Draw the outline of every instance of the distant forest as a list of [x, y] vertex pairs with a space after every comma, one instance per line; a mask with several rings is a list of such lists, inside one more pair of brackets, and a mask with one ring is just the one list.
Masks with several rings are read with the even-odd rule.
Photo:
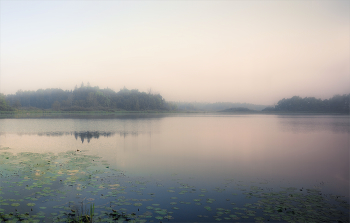
[[109, 111], [116, 111], [120, 110], [131, 111], [158, 110], [175, 110], [176, 106], [170, 103], [166, 102], [160, 94], [155, 94], [126, 89], [125, 87], [118, 92], [116, 92], [110, 89], [101, 89], [97, 87], [86, 86], [82, 83], [78, 89], [77, 85], [74, 90], [50, 89], [40, 89], [36, 91], [24, 91], [20, 90], [15, 93], [17, 94], [4, 95], [0, 95], [0, 110], [10, 111], [18, 109], [49, 109], [59, 111], [94, 111], [98, 110]]
[[77, 111], [162, 111], [198, 111], [215, 112], [224, 110], [228, 112], [242, 112], [246, 111], [253, 112], [305, 112], [340, 113], [349, 113], [350, 95], [336, 95], [329, 99], [324, 100], [313, 97], [307, 97], [303, 98], [296, 96], [287, 99], [283, 98], [274, 106], [267, 107], [262, 105], [258, 105], [243, 103], [217, 102], [218, 103], [178, 102], [166, 102], [160, 94], [154, 94], [150, 92], [140, 92], [137, 90], [128, 90], [125, 87], [118, 92], [108, 89], [101, 89], [97, 87], [86, 86], [82, 83], [80, 87], [76, 86], [74, 90], [51, 89], [40, 89], [36, 91], [25, 91], [19, 90], [14, 94], [6, 95], [0, 94], [0, 111], [33, 110]]
[[347, 95], [336, 95], [329, 99], [321, 100], [323, 99], [317, 99], [314, 97], [308, 97], [302, 98], [298, 96], [295, 96], [291, 98], [286, 99], [284, 98], [277, 103], [274, 107], [267, 107], [261, 111], [274, 112], [284, 111], [289, 112], [313, 112], [336, 113], [349, 113], [350, 103], [350, 94]]

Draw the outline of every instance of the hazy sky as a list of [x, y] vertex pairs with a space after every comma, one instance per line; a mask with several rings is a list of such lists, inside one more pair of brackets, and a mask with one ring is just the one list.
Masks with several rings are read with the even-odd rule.
[[348, 0], [340, 1], [233, 1], [60, 1], [11, 1], [1, 0], [0, 49], [0, 93], [12, 94], [19, 90], [32, 90], [52, 88], [72, 89], [83, 82], [102, 88], [110, 88], [118, 92], [123, 87], [145, 91], [150, 89], [161, 94], [167, 101], [230, 102], [243, 102], [259, 104], [274, 104], [280, 99], [298, 95], [302, 97], [311, 96], [319, 98], [328, 98], [336, 94], [350, 93], [350, 4]]

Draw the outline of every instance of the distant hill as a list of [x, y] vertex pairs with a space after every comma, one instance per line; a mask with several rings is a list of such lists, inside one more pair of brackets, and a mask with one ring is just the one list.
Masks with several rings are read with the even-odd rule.
[[221, 112], [257, 112], [256, 110], [252, 110], [247, 108], [242, 107], [238, 107], [236, 108], [231, 108], [220, 111]]
[[259, 105], [244, 103], [221, 102], [212, 103], [194, 102], [193, 102], [172, 102], [172, 104], [176, 105], [178, 109], [178, 110], [187, 111], [199, 111], [216, 112], [221, 111], [226, 109], [243, 107], [252, 110], [260, 111], [265, 108], [266, 108], [266, 105]]

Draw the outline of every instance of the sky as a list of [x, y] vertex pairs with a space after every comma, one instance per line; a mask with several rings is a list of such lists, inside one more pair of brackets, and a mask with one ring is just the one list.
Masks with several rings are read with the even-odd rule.
[[350, 94], [350, 4], [348, 0], [290, 1], [150, 1], [49, 1], [20, 1], [0, 0], [0, 93], [13, 94], [20, 90], [34, 90], [50, 88], [59, 88], [70, 91], [82, 83], [118, 91], [124, 87], [141, 91], [160, 93], [166, 101], [209, 102], [235, 102], [268, 105], [276, 104], [280, 99], [295, 96], [320, 98], [325, 99], [337, 94]]

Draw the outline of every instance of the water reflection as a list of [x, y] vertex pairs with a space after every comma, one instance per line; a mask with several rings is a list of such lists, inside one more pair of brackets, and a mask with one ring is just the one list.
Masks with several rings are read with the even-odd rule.
[[66, 119], [60, 118], [49, 118], [27, 119], [0, 119], [0, 134], [12, 134], [25, 133], [23, 134], [31, 133], [35, 134], [42, 133], [44, 134], [49, 133], [50, 135], [59, 134], [71, 134], [71, 132], [87, 132], [85, 131], [94, 132], [110, 132], [118, 134], [119, 133], [128, 133], [129, 135], [133, 132], [159, 132], [161, 131], [160, 127], [163, 120], [161, 117], [149, 116], [130, 115], [124, 118], [120, 117], [112, 119], [107, 119], [107, 117], [101, 118], [98, 116], [94, 119], [70, 117]]
[[[89, 144], [91, 140], [92, 139], [98, 139], [101, 137], [112, 137], [116, 135], [120, 135], [120, 137], [126, 138], [131, 136], [132, 137], [136, 137], [140, 135], [138, 134], [146, 134], [151, 135], [151, 132], [147, 132], [129, 131], [108, 132], [102, 131], [73, 131], [71, 132], [51, 132], [31, 133], [18, 133], [16, 134], [20, 136], [29, 135], [33, 135], [49, 137], [55, 137], [70, 136], [68, 135], [74, 136], [76, 140], [80, 139], [83, 144], [86, 140]], [[6, 135], [6, 133], [1, 133], [0, 131], [0, 135]]]
[[80, 139], [84, 144], [85, 138], [89, 144], [92, 138], [97, 139], [99, 139], [100, 136], [107, 137], [107, 138], [115, 135], [118, 134], [122, 137], [126, 138], [126, 137], [130, 136], [137, 137], [139, 134], [139, 132], [132, 131], [128, 132], [128, 131], [113, 132], [107, 132], [96, 131], [92, 132], [88, 131], [84, 132], [74, 132], [75, 139], [81, 138]]
[[248, 179], [277, 179], [276, 188], [284, 184], [291, 184], [297, 187], [310, 187], [319, 186], [321, 182], [325, 182], [322, 190], [336, 194], [349, 195], [349, 123], [348, 116], [254, 115], [227, 115], [223, 116], [203, 115], [187, 115], [160, 119], [109, 119], [44, 119], [0, 120], [0, 132], [7, 133], [0, 136], [0, 146], [14, 148], [14, 152], [64, 152], [68, 150], [79, 151], [85, 150], [94, 155], [98, 154], [105, 160], [130, 173], [145, 176], [151, 175], [162, 176], [171, 173], [184, 174], [202, 180], [204, 185], [208, 186], [223, 178]]
[[320, 131], [330, 131], [336, 133], [350, 133], [350, 121], [349, 116], [345, 115], [336, 115], [332, 116], [326, 115], [278, 115], [277, 117], [281, 127], [282, 131], [291, 131], [295, 133], [300, 133]]
[[108, 137], [112, 136], [116, 133], [106, 132], [97, 132], [99, 131], [91, 132], [88, 131], [84, 132], [74, 132], [75, 139], [76, 139], [80, 138], [83, 144], [84, 142], [84, 140], [87, 139], [87, 142], [90, 143], [90, 139], [94, 138], [97, 139], [101, 136]]

